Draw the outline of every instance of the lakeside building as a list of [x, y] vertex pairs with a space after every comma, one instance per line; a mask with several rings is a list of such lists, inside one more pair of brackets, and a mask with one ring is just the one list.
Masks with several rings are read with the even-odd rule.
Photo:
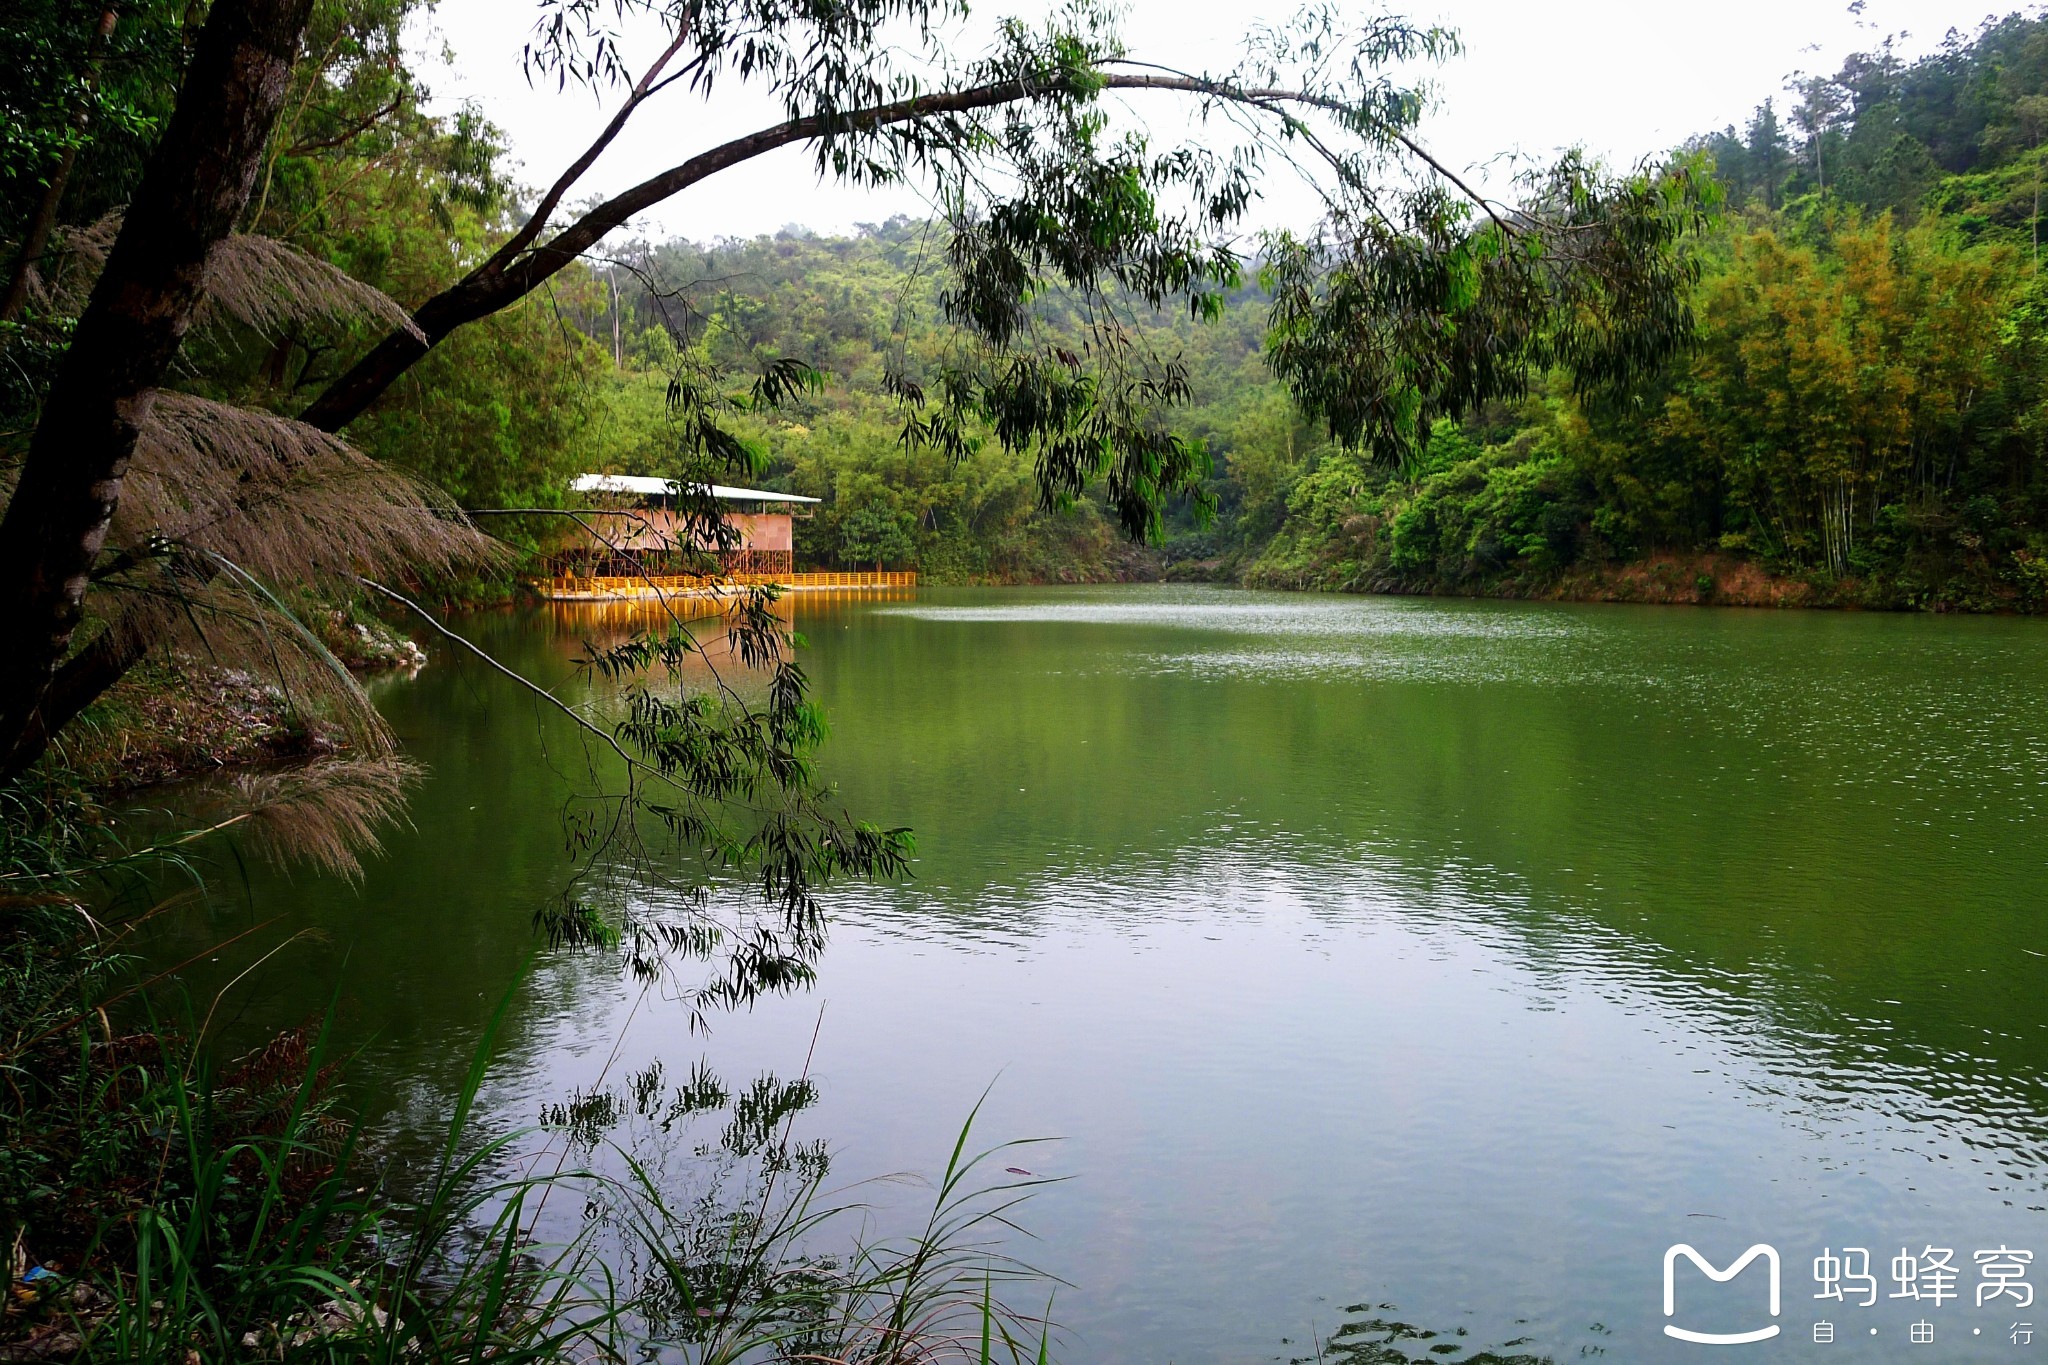
[[560, 601], [618, 601], [704, 593], [769, 583], [794, 591], [913, 587], [918, 579], [914, 572], [865, 571], [796, 572], [795, 521], [810, 518], [819, 498], [713, 484], [707, 490], [725, 524], [738, 534], [734, 543], [719, 551], [681, 505], [684, 490], [677, 481], [652, 476], [584, 474], [571, 481], [570, 490], [589, 504], [549, 558], [547, 578], [537, 585], [546, 597]]

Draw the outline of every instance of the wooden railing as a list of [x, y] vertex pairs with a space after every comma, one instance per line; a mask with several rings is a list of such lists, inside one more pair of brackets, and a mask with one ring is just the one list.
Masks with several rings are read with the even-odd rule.
[[[746, 548], [715, 555], [704, 553], [651, 552], [644, 554], [594, 554], [581, 549], [552, 556], [546, 561], [550, 578], [624, 578], [712, 576], [701, 573], [716, 562], [721, 577], [765, 576], [784, 577], [794, 572], [794, 551]], [[678, 573], [685, 568], [696, 569], [697, 573]]]
[[917, 586], [919, 576], [913, 571], [834, 571], [818, 572], [741, 573], [721, 576], [689, 575], [591, 575], [555, 574], [534, 584], [543, 596], [556, 600], [589, 601], [643, 599], [672, 595], [714, 594], [744, 587], [771, 584], [795, 591], [865, 590], [883, 588], [911, 588]]
[[918, 583], [918, 574], [914, 571], [831, 571], [793, 573], [777, 577], [775, 581], [791, 587], [820, 589], [825, 588], [915, 587]]

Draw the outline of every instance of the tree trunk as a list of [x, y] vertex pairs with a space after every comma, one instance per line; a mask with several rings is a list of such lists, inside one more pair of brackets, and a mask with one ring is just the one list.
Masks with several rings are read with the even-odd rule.
[[78, 625], [89, 575], [104, 542], [140, 428], [149, 418], [157, 388], [183, 342], [203, 293], [210, 257], [244, 210], [286, 94], [313, 0], [217, 0], [200, 36], [178, 102], [57, 373], [0, 530], [0, 775], [14, 775], [39, 758], [47, 738], [37, 711]]
[[146, 657], [154, 644], [149, 632], [126, 628], [119, 622], [112, 624], [62, 663], [32, 716], [28, 729], [16, 743], [19, 750], [40, 755], [53, 737]]

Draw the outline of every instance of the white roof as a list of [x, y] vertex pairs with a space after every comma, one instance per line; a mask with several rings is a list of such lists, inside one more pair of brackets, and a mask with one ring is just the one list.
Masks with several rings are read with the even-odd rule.
[[[627, 493], [642, 496], [674, 496], [681, 490], [678, 481], [649, 476], [585, 474], [576, 477], [570, 485], [571, 491], [583, 493]], [[719, 485], [712, 485], [709, 492], [714, 499], [726, 501], [818, 504], [821, 499], [792, 494]]]

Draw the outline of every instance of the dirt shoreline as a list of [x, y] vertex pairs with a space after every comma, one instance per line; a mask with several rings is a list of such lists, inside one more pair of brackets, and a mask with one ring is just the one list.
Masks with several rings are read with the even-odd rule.
[[[63, 761], [90, 790], [109, 797], [234, 769], [314, 759], [340, 752], [347, 744], [339, 729], [300, 711], [282, 688], [245, 670], [229, 668], [183, 653], [142, 664], [107, 693], [60, 742]], [[377, 622], [367, 622], [336, 612], [309, 622], [333, 657], [358, 675], [420, 669], [427, 657], [417, 644]]]
[[1175, 581], [1239, 582], [1260, 589], [1490, 600], [1705, 606], [1968, 615], [2038, 615], [2048, 604], [2048, 574], [2040, 586], [1984, 575], [1954, 575], [1939, 589], [1925, 585], [1853, 578], [1794, 577], [1773, 573], [1751, 560], [1711, 551], [1649, 555], [1629, 563], [1575, 568], [1556, 574], [1530, 578], [1500, 577], [1457, 583], [1384, 576], [1368, 581], [1344, 580], [1346, 566], [1330, 563], [1286, 576], [1259, 573], [1256, 565], [1239, 578], [1222, 572], [1201, 575], [1202, 565], [1178, 565]]
[[1511, 582], [1495, 583], [1469, 593], [1441, 589], [1432, 594], [1481, 597], [1508, 600], [1725, 606], [1790, 609], [1858, 609], [1866, 606], [1860, 599], [1861, 585], [1852, 579], [1824, 587], [1813, 582], [1774, 575], [1748, 560], [1713, 554], [1653, 556], [1623, 565], [1573, 569], [1550, 581], [1520, 585]]

